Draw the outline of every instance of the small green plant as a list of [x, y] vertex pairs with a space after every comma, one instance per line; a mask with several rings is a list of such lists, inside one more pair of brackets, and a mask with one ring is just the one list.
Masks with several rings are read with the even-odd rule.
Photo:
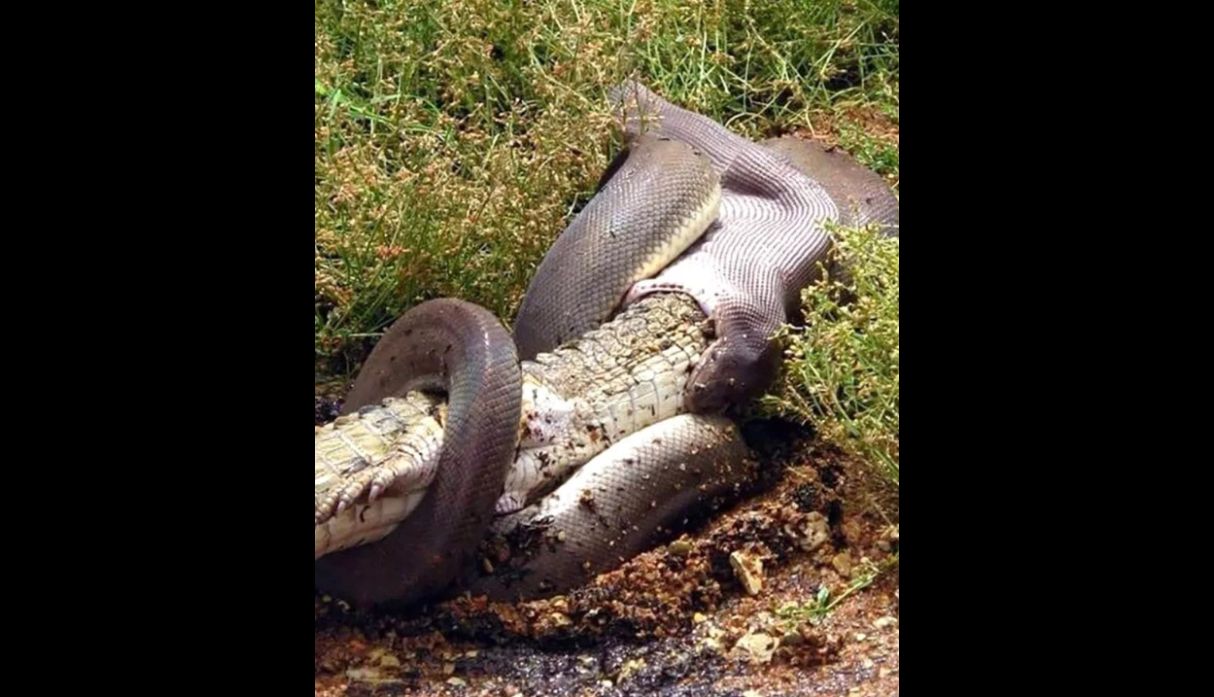
[[879, 563], [865, 559], [857, 568], [853, 578], [839, 593], [833, 595], [827, 585], [823, 584], [810, 602], [786, 604], [776, 609], [776, 615], [788, 630], [794, 629], [797, 625], [808, 622], [813, 625], [818, 625], [846, 598], [871, 585], [880, 575], [896, 566], [898, 562], [898, 555], [894, 554]]
[[854, 125], [845, 122], [839, 125], [839, 142], [842, 148], [854, 157], [857, 161], [881, 175], [896, 175], [899, 170], [899, 151], [897, 145], [885, 139], [877, 137]]
[[811, 425], [822, 439], [874, 466], [896, 486], [899, 472], [899, 331], [898, 238], [881, 236], [875, 228], [836, 230], [836, 243], [820, 279], [802, 292], [805, 328], [784, 327], [780, 332], [786, 355], [777, 389], [762, 399], [764, 410]]

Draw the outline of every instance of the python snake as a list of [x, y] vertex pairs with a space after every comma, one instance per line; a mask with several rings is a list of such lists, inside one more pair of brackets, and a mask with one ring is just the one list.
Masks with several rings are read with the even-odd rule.
[[[828, 222], [897, 228], [897, 201], [880, 177], [841, 154], [787, 137], [756, 145], [700, 115], [675, 107], [635, 82], [609, 94], [621, 112], [626, 148], [609, 169], [600, 190], [550, 248], [526, 293], [511, 336], [486, 310], [451, 298], [426, 302], [405, 313], [385, 334], [364, 365], [336, 423], [317, 429], [317, 587], [360, 606], [413, 604], [463, 588], [495, 598], [536, 597], [566, 590], [651, 545], [691, 507], [708, 503], [753, 476], [753, 464], [732, 421], [717, 414], [768, 387], [777, 367], [772, 333], [790, 318], [830, 244]], [[527, 550], [497, 564], [476, 553], [482, 539], [510, 537], [537, 530]]]

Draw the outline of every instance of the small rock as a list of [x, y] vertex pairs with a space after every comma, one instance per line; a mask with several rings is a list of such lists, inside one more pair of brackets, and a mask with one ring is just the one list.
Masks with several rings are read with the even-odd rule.
[[359, 667], [346, 670], [346, 677], [353, 681], [373, 683], [380, 683], [401, 682], [398, 680], [384, 677], [378, 669], [370, 667]]
[[725, 631], [719, 627], [711, 624], [707, 626], [706, 637], [699, 642], [700, 647], [719, 654], [724, 652], [724, 647], [721, 640], [725, 635]]
[[381, 674], [377, 669], [369, 667], [354, 667], [346, 670], [346, 675], [349, 679], [358, 681], [377, 680], [381, 678]]
[[628, 679], [634, 674], [646, 665], [644, 659], [630, 659], [623, 664], [619, 671], [615, 681], [618, 684], [622, 683]]
[[875, 665], [874, 661], [871, 658], [865, 657], [861, 664], [864, 669], [868, 670], [872, 669]]
[[867, 634], [863, 633], [856, 633], [853, 637], [854, 641], [859, 642], [864, 642], [867, 638]]
[[386, 653], [380, 657], [378, 662], [381, 667], [388, 668], [401, 668], [401, 661], [394, 655], [390, 653]]
[[690, 553], [692, 549], [692, 545], [690, 541], [685, 538], [681, 538], [674, 541], [668, 546], [668, 551], [672, 554], [678, 556], [684, 556]]
[[612, 688], [615, 684], [609, 679], [604, 679], [599, 682], [601, 687], [608, 688]]
[[756, 595], [761, 591], [763, 583], [763, 566], [760, 558], [738, 551], [733, 551], [730, 556], [730, 562], [735, 574], [749, 595]]
[[444, 675], [452, 675], [455, 670], [455, 664], [449, 662], [442, 665], [442, 671]]
[[466, 681], [458, 677], [451, 677], [446, 680], [446, 683], [452, 686], [457, 687], [462, 687], [466, 685]]
[[883, 629], [897, 623], [897, 619], [891, 616], [883, 616], [873, 621], [873, 626], [877, 629]]
[[753, 689], [749, 689], [742, 693], [742, 697], [763, 697], [762, 693], [758, 691]]
[[778, 645], [778, 641], [774, 637], [762, 632], [751, 632], [743, 636], [736, 642], [733, 650], [736, 655], [747, 658], [754, 663], [769, 663]]
[[831, 561], [832, 565], [841, 576], [846, 577], [850, 577], [852, 568], [852, 563], [849, 555], [845, 550], [835, 555]]
[[571, 618], [564, 614], [559, 612], [552, 612], [549, 618], [556, 627], [566, 627], [573, 624]]
[[802, 549], [806, 551], [814, 551], [825, 543], [830, 537], [829, 525], [826, 517], [814, 510], [806, 516], [806, 524], [802, 531], [799, 543]]
[[700, 612], [695, 612], [692, 619], [694, 624], [701, 624], [708, 620], [707, 616]]

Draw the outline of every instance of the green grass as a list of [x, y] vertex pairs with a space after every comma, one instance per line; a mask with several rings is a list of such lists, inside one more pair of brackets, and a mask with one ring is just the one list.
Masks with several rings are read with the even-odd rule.
[[844, 276], [827, 273], [802, 293], [805, 326], [802, 330], [786, 327], [782, 336], [786, 346], [781, 378], [774, 391], [763, 399], [766, 410], [813, 425], [820, 438], [833, 444], [871, 466], [896, 487], [899, 477], [899, 239], [880, 236], [875, 229], [838, 229], [831, 256], [837, 267], [848, 269]]
[[841, 143], [865, 163], [897, 182], [898, 2], [781, 0], [684, 3], [672, 0], [390, 1], [316, 2], [315, 189], [315, 337], [318, 377], [349, 374], [384, 327], [407, 308], [429, 297], [455, 296], [481, 304], [509, 322], [545, 249], [589, 197], [614, 148], [603, 96], [607, 87], [633, 75], [672, 101], [715, 118], [753, 139], [797, 131]]
[[827, 585], [822, 585], [813, 599], [803, 603], [792, 603], [776, 608], [775, 614], [787, 630], [792, 630], [802, 623], [817, 625], [827, 618], [834, 609], [848, 597], [872, 585], [880, 575], [897, 567], [899, 557], [894, 553], [879, 563], [867, 561], [858, 565], [849, 583], [833, 593]]

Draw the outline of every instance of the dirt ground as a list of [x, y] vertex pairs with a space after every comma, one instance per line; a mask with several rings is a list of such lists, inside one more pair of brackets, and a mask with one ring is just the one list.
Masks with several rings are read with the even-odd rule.
[[[356, 615], [335, 599], [317, 596], [315, 619], [315, 695], [492, 695], [496, 696], [665, 695], [761, 697], [788, 695], [888, 696], [898, 694], [898, 611], [896, 491], [882, 493], [860, 470], [837, 453], [815, 445], [810, 435], [778, 422], [755, 422], [745, 429], [748, 440], [764, 461], [764, 478], [731, 508], [707, 521], [692, 521], [683, 535], [564, 596], [524, 603], [494, 604], [465, 596], [404, 615]], [[824, 615], [810, 612], [824, 586], [829, 592], [825, 605], [854, 588]], [[329, 419], [334, 403], [317, 396], [317, 422]]]

